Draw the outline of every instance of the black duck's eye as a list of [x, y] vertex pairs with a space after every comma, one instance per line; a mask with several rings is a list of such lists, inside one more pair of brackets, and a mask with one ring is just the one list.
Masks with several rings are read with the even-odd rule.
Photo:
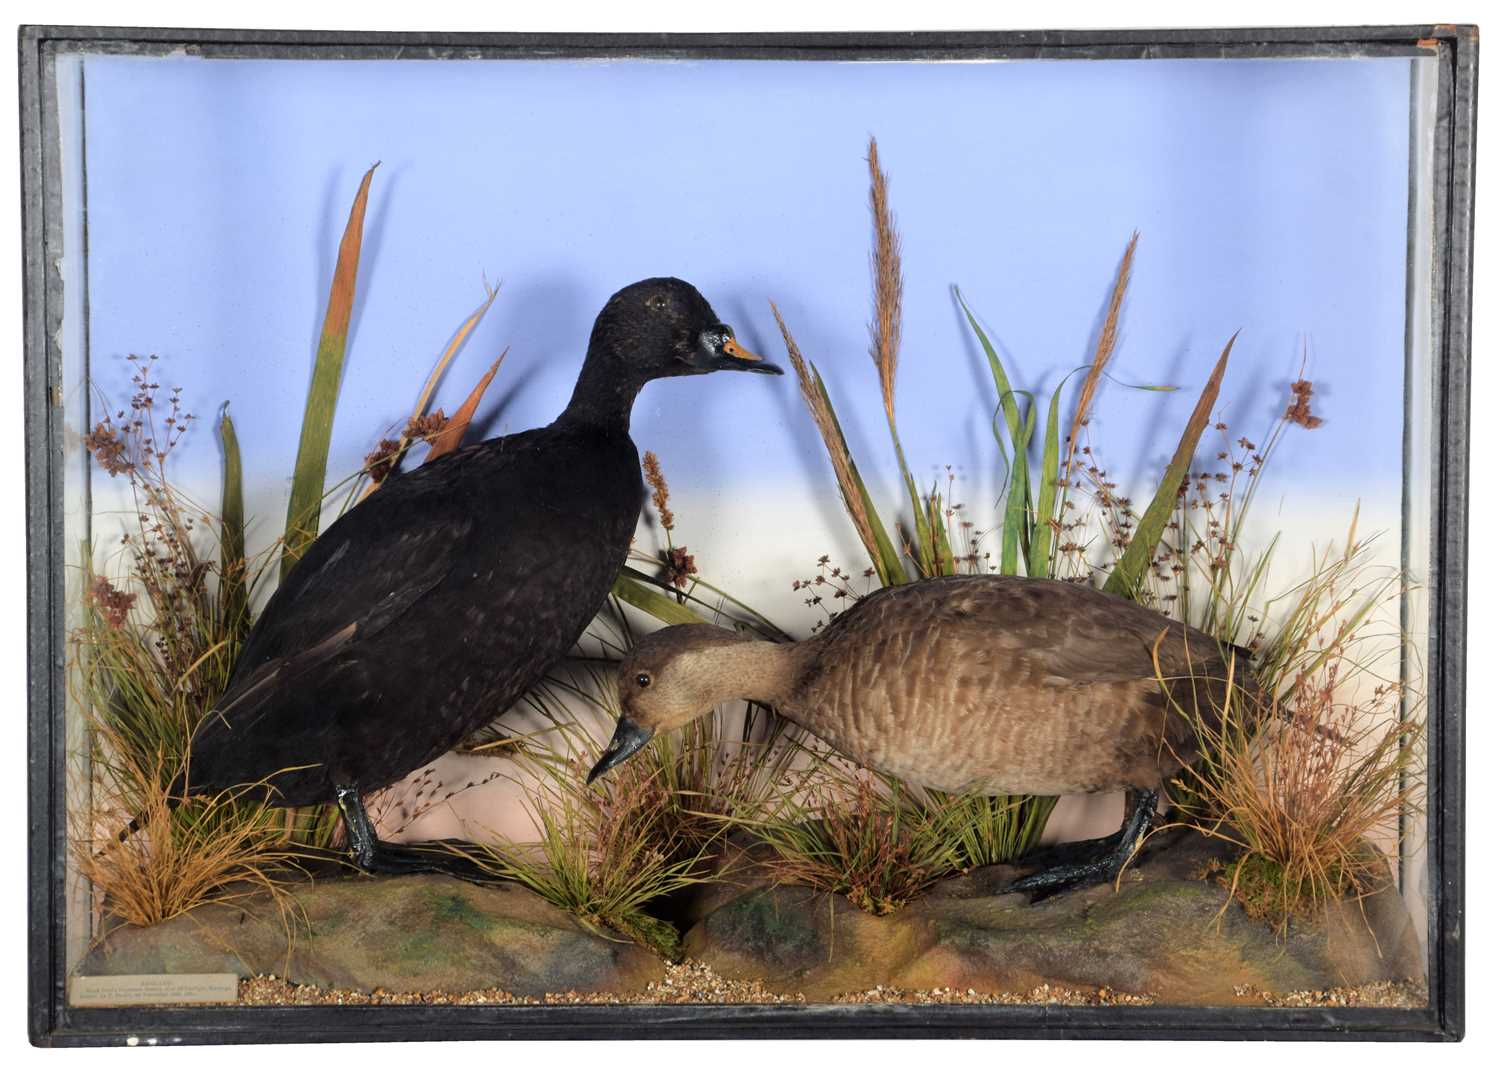
[[650, 675], [646, 673], [639, 673], [635, 679], [636, 683], [640, 688], [645, 688], [651, 685], [652, 679]]

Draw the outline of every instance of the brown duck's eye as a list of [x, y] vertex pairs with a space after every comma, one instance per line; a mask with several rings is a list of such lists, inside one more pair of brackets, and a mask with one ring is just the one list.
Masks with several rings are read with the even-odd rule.
[[646, 673], [639, 673], [635, 679], [636, 683], [640, 688], [645, 688], [651, 685], [652, 679], [650, 675]]

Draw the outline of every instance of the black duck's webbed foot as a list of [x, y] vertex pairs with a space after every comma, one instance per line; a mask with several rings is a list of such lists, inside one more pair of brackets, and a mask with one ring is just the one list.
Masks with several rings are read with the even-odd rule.
[[1093, 851], [1082, 859], [1052, 866], [1020, 879], [1005, 888], [1005, 893], [1034, 893], [1049, 895], [1074, 887], [1115, 881], [1134, 853], [1140, 840], [1148, 834], [1155, 822], [1158, 794], [1155, 790], [1137, 790], [1127, 791], [1126, 802], [1128, 813], [1122, 828], [1116, 836], [1076, 844], [1081, 848], [1086, 847]]
[[493, 881], [494, 877], [474, 864], [472, 858], [445, 849], [441, 843], [406, 845], [378, 840], [357, 786], [341, 786], [336, 791], [337, 803], [344, 820], [351, 862], [360, 871], [374, 875], [394, 875], [440, 873], [471, 881]]

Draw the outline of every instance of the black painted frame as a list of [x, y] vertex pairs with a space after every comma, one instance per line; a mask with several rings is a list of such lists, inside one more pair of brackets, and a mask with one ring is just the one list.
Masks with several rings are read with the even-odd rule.
[[[807, 34], [532, 34], [275, 31], [23, 26], [19, 31], [22, 165], [28, 594], [29, 897], [28, 1032], [37, 1046], [513, 1038], [936, 1037], [1457, 1040], [1463, 1036], [1464, 723], [1471, 289], [1478, 34], [1473, 26]], [[1435, 171], [1434, 445], [1428, 760], [1429, 1004], [1423, 1009], [1287, 1009], [1190, 1007], [740, 1006], [531, 1007], [69, 1008], [64, 997], [64, 677], [60, 355], [57, 340], [63, 286], [53, 255], [61, 246], [50, 57], [60, 50], [156, 54], [179, 49], [205, 56], [423, 59], [656, 56], [753, 59], [1112, 58], [1438, 56], [1439, 68]]]

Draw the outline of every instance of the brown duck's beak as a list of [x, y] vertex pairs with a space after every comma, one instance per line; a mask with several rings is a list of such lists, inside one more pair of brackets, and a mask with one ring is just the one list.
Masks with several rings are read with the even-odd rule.
[[655, 733], [652, 729], [642, 727], [623, 715], [619, 720], [613, 735], [600, 758], [587, 776], [586, 783], [591, 783], [602, 774], [626, 760], [649, 742]]

